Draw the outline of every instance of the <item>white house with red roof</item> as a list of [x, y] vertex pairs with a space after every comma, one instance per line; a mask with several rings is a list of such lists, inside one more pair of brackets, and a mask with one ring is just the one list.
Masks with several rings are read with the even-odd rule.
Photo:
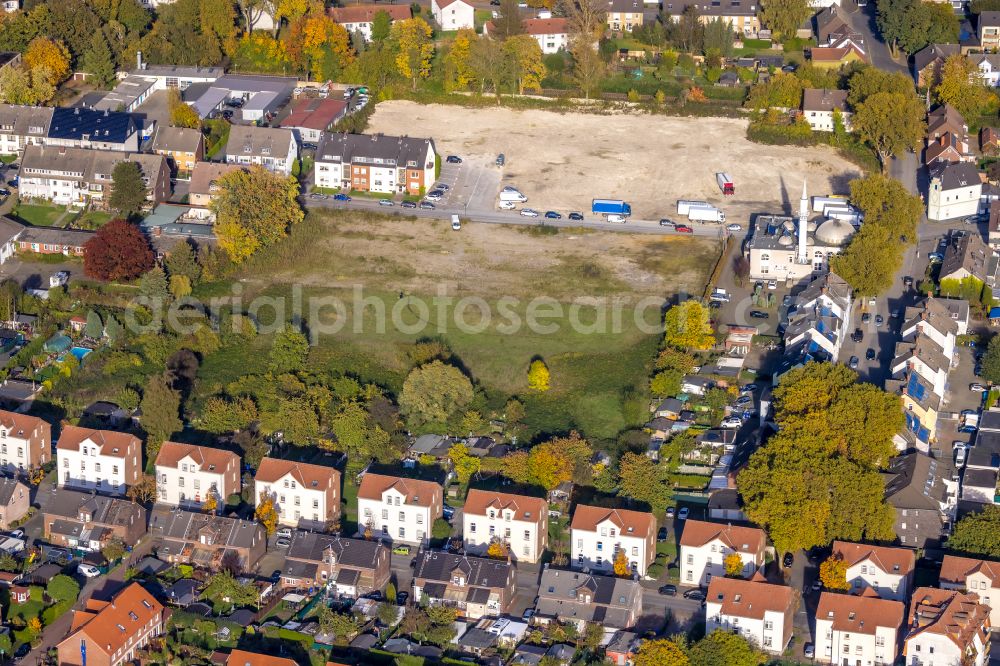
[[475, 27], [475, 10], [473, 5], [465, 0], [432, 0], [431, 9], [435, 20], [444, 32]]
[[571, 527], [572, 549], [572, 565], [579, 569], [612, 571], [618, 551], [624, 552], [629, 568], [643, 577], [656, 556], [655, 545], [656, 520], [652, 513], [583, 505], [577, 505], [573, 513]]
[[846, 580], [856, 593], [865, 588], [873, 588], [880, 598], [905, 602], [908, 598], [913, 582], [915, 563], [915, 554], [913, 550], [905, 548], [888, 547], [839, 541], [833, 541], [832, 557], [843, 559], [847, 565]]
[[742, 575], [748, 578], [764, 564], [766, 545], [766, 536], [762, 529], [714, 523], [689, 519], [685, 523], [680, 542], [681, 584], [691, 586], [706, 586], [716, 577], [725, 576], [724, 558], [733, 553], [738, 554], [743, 564]]
[[[524, 33], [534, 37], [538, 42], [543, 54], [552, 54], [569, 48], [569, 32], [568, 19], [561, 17], [554, 17], [544, 18], [540, 17], [522, 20], [522, 25]], [[488, 35], [496, 30], [494, 22], [490, 21], [484, 24], [483, 35]]]
[[388, 539], [395, 543], [425, 545], [429, 543], [434, 521], [443, 515], [443, 487], [436, 482], [378, 474], [369, 472], [364, 475], [358, 491], [358, 521], [360, 534], [370, 529], [374, 537]]
[[989, 661], [990, 633], [989, 607], [982, 603], [979, 596], [972, 592], [965, 594], [957, 591], [923, 587], [914, 591], [910, 606], [908, 633], [905, 640], [904, 651], [907, 664], [926, 666], [950, 665], [975, 666], [986, 666]]
[[128, 433], [84, 428], [66, 425], [63, 429], [57, 444], [58, 486], [97, 491], [114, 495], [124, 495], [128, 487], [136, 483], [142, 475], [142, 442], [135, 436]]
[[866, 587], [861, 595], [848, 595], [822, 591], [816, 611], [815, 652], [817, 661], [828, 664], [855, 664], [859, 659], [862, 664], [894, 664], [898, 656], [900, 638], [904, 629], [906, 607], [904, 602], [879, 598], [872, 588]]
[[991, 608], [990, 618], [992, 627], [1000, 627], [1000, 562], [949, 555], [944, 555], [938, 585], [943, 589], [968, 591], [978, 594], [982, 603]]
[[715, 577], [709, 585], [705, 606], [705, 631], [710, 633], [716, 630], [729, 631], [739, 634], [768, 653], [781, 655], [791, 638], [796, 600], [790, 587], [768, 583], [761, 573], [757, 572], [752, 579]]

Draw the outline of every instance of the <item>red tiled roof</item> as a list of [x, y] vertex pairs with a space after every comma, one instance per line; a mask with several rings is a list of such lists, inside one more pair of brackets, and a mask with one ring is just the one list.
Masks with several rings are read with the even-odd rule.
[[110, 656], [126, 645], [139, 634], [149, 628], [149, 623], [156, 617], [161, 615], [163, 607], [153, 596], [138, 583], [133, 583], [118, 594], [112, 601], [96, 612], [77, 612], [73, 618], [73, 627], [78, 630], [63, 641], [78, 641], [77, 634], [84, 633], [96, 647]]
[[839, 555], [851, 566], [866, 560], [871, 561], [887, 573], [897, 575], [906, 575], [913, 571], [915, 564], [915, 552], [909, 549], [879, 546], [839, 541], [834, 541], [832, 547], [832, 555]]
[[281, 127], [293, 128], [300, 127], [317, 130], [325, 130], [342, 115], [347, 105], [345, 101], [332, 99], [301, 98], [293, 105], [290, 115], [280, 123]]
[[594, 531], [599, 524], [609, 520], [615, 524], [623, 535], [647, 537], [656, 530], [656, 522], [652, 513], [635, 511], [623, 509], [613, 509], [584, 505], [577, 505], [573, 512], [571, 528], [589, 531]]
[[534, 497], [482, 490], [472, 489], [468, 493], [463, 509], [465, 514], [484, 516], [490, 507], [498, 511], [509, 508], [514, 511], [514, 519], [538, 522], [548, 512], [548, 503], [543, 499]]
[[[979, 597], [976, 593], [963, 594], [956, 591], [924, 587], [916, 589], [912, 596], [909, 616], [911, 625], [910, 637], [923, 632], [935, 633], [949, 637], [962, 651], [969, 645], [977, 632], [988, 626], [990, 607], [979, 602]], [[984, 641], [989, 641], [988, 636], [984, 636]]]
[[706, 603], [721, 604], [721, 614], [745, 618], [762, 619], [766, 612], [784, 613], [792, 603], [793, 598], [792, 589], [787, 586], [737, 578], [713, 577], [709, 584]]
[[239, 456], [232, 452], [214, 448], [166, 441], [163, 443], [156, 460], [156, 466], [176, 468], [180, 460], [189, 456], [201, 467], [201, 471], [208, 471], [221, 474], [225, 472], [227, 465], [233, 461], [239, 462]]
[[964, 586], [967, 578], [970, 574], [981, 572], [996, 585], [1000, 583], [1000, 562], [972, 558], [968, 558], [945, 554], [939, 576], [941, 581]]
[[405, 496], [405, 503], [420, 506], [431, 506], [435, 497], [440, 499], [444, 493], [440, 484], [434, 482], [370, 473], [366, 473], [363, 478], [358, 493], [358, 498], [381, 501], [385, 491], [391, 488], [395, 488]]
[[755, 528], [721, 524], [689, 519], [685, 523], [680, 542], [681, 546], [701, 547], [717, 539], [735, 551], [746, 553], [760, 553], [766, 545], [766, 536], [762, 529]]
[[46, 429], [46, 433], [51, 431], [50, 425], [45, 421], [37, 417], [22, 414], [13, 412], [0, 410], [0, 425], [7, 430], [10, 435], [17, 437], [29, 437], [31, 432], [40, 426]]
[[837, 631], [874, 635], [878, 627], [891, 627], [899, 631], [903, 625], [906, 609], [902, 602], [884, 599], [866, 594], [858, 596], [823, 591], [816, 612], [816, 621], [823, 620], [832, 621], [833, 629]]
[[114, 431], [100, 430], [67, 425], [63, 427], [57, 445], [57, 450], [68, 451], [79, 451], [82, 442], [89, 441], [100, 447], [101, 455], [125, 458], [131, 445], [137, 446], [141, 444], [140, 440], [132, 434]]
[[532, 35], [563, 34], [569, 34], [568, 18], [539, 18], [525, 19], [522, 24], [526, 33]]
[[335, 487], [339, 486], [339, 471], [331, 467], [283, 460], [265, 456], [258, 467], [255, 480], [272, 484], [290, 473], [302, 487], [308, 489], [325, 491], [331, 486]]
[[386, 4], [382, 5], [355, 5], [344, 7], [329, 7], [328, 13], [334, 21], [341, 24], [346, 23], [372, 23], [375, 13], [382, 11], [388, 13], [392, 21], [404, 20], [412, 18], [410, 6], [405, 4], [397, 5]]
[[291, 659], [269, 655], [249, 652], [233, 649], [226, 661], [226, 666], [297, 666], [296, 662]]

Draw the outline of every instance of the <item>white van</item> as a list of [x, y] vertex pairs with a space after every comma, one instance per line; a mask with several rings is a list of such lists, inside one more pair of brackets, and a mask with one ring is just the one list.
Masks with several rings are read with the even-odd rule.
[[614, 223], [627, 223], [627, 217], [623, 215], [615, 214], [608, 214], [606, 217], [607, 222]]
[[451, 214], [451, 225], [452, 229], [457, 231], [461, 229], [461, 224], [459, 216], [456, 214]]

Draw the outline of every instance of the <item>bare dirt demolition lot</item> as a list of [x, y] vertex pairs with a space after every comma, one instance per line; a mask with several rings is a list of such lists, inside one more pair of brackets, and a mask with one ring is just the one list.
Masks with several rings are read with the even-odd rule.
[[[641, 114], [603, 115], [532, 110], [480, 109], [446, 105], [422, 105], [407, 101], [379, 102], [368, 131], [433, 137], [439, 153], [463, 156], [467, 168], [490, 168], [499, 152], [507, 156], [502, 182], [516, 186], [529, 198], [528, 205], [539, 210], [589, 211], [592, 198], [621, 198], [630, 202], [637, 219], [653, 219], [675, 216], [677, 198], [706, 200], [723, 206], [729, 221], [744, 222], [754, 212], [780, 212], [783, 203], [797, 209], [804, 177], [811, 195], [846, 193], [849, 181], [860, 175], [859, 169], [826, 147], [807, 148], [755, 144], [746, 139], [747, 121], [739, 119], [670, 117]], [[736, 196], [723, 198], [716, 184], [715, 172], [728, 172], [735, 180]]]

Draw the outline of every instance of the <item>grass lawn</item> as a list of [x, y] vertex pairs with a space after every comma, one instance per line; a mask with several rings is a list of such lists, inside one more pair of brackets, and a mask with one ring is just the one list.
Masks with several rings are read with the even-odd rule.
[[47, 204], [33, 204], [19, 203], [12, 212], [13, 216], [27, 225], [36, 226], [54, 226], [57, 220], [65, 211], [65, 207], [56, 206]]
[[76, 219], [75, 224], [78, 228], [90, 230], [96, 230], [105, 224], [113, 218], [112, 214], [101, 211], [91, 210], [84, 213]]

